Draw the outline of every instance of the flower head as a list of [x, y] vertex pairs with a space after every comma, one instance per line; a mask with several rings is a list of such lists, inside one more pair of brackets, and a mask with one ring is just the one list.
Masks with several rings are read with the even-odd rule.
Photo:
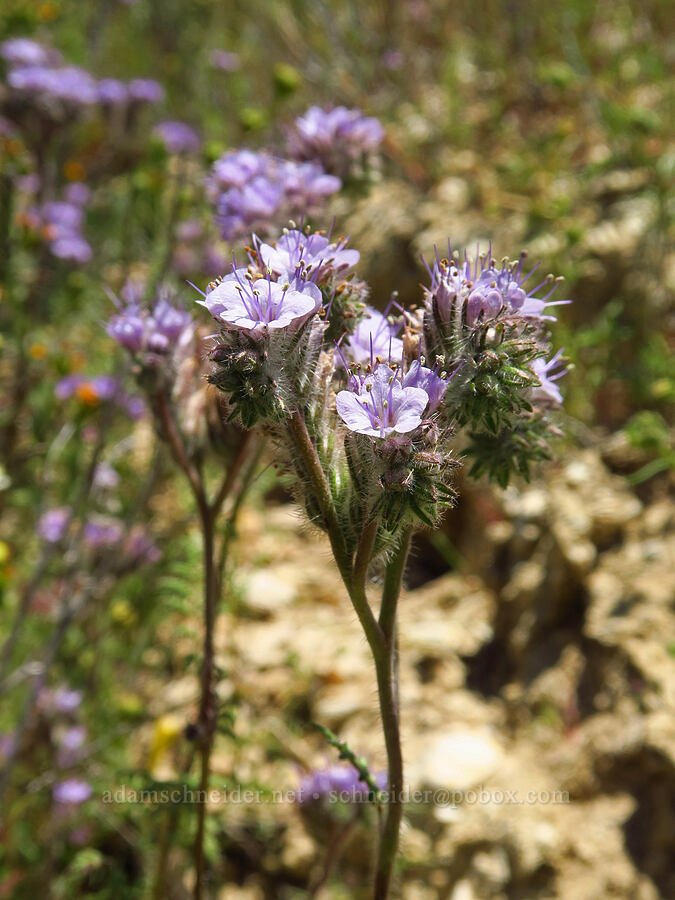
[[140, 103], [160, 103], [164, 98], [165, 92], [161, 84], [152, 79], [141, 78], [131, 80], [127, 85], [128, 95], [130, 100]]
[[318, 232], [307, 234], [298, 230], [286, 230], [274, 245], [263, 243], [258, 248], [258, 253], [264, 266], [279, 276], [285, 276], [290, 279], [300, 277], [306, 280], [318, 281], [327, 271], [337, 272], [346, 270], [358, 264], [360, 253], [355, 250], [345, 249], [346, 241], [340, 240], [332, 244], [326, 236]]
[[[357, 772], [353, 767], [339, 766], [331, 766], [327, 768], [313, 771], [301, 779], [298, 795], [298, 801], [301, 805], [318, 801], [323, 799], [334, 800], [354, 801], [368, 799], [369, 789], [365, 782], [361, 781]], [[381, 790], [385, 789], [387, 781], [385, 773], [380, 773], [374, 778]]]
[[353, 332], [343, 346], [343, 352], [348, 362], [359, 363], [373, 363], [377, 360], [400, 360], [403, 350], [403, 342], [396, 336], [398, 328], [390, 323], [387, 317], [377, 310], [371, 307], [367, 307], [365, 315], [360, 319]]
[[184, 122], [176, 121], [166, 121], [158, 124], [155, 128], [154, 131], [163, 142], [168, 152], [176, 155], [198, 151], [200, 149], [201, 143], [199, 136], [193, 128]]
[[359, 109], [349, 109], [343, 106], [327, 109], [313, 106], [302, 116], [297, 119], [289, 140], [291, 153], [296, 159], [320, 162], [326, 171], [342, 176], [347, 175], [354, 161], [377, 150], [384, 136], [384, 130], [381, 124], [376, 118], [364, 116]]
[[404, 386], [398, 373], [388, 365], [377, 364], [372, 374], [350, 377], [350, 389], [338, 392], [336, 406], [338, 413], [350, 431], [382, 438], [394, 433], [407, 433], [417, 428], [422, 422], [422, 416], [429, 403], [429, 395], [420, 387]]
[[[525, 318], [554, 321], [554, 317], [545, 313], [547, 307], [570, 302], [565, 300], [547, 302], [558, 286], [558, 279], [549, 276], [534, 287], [529, 288], [525, 285], [537, 267], [532, 269], [526, 276], [523, 272], [525, 253], [516, 262], [504, 260], [498, 265], [492, 257], [491, 248], [488, 254], [477, 255], [472, 262], [465, 253], [463, 262], [449, 253], [449, 259], [443, 260], [437, 257], [431, 272], [431, 287], [427, 294], [429, 301], [435, 303], [442, 321], [449, 322], [453, 310], [459, 305], [465, 310], [467, 324], [472, 325], [481, 320], [494, 319], [500, 312]], [[537, 296], [543, 287], [545, 291], [544, 296]]]
[[247, 277], [246, 270], [235, 269], [230, 275], [208, 292], [200, 303], [205, 306], [214, 317], [228, 328], [259, 336], [269, 331], [284, 329], [295, 331], [321, 308], [322, 298], [318, 288], [310, 282], [289, 284], [273, 281], [271, 277], [254, 280]]
[[76, 806], [85, 802], [92, 795], [92, 787], [87, 783], [77, 779], [67, 779], [54, 785], [53, 792], [53, 796], [56, 803], [68, 806]]
[[44, 46], [28, 38], [18, 37], [6, 40], [0, 46], [0, 55], [10, 66], [45, 66], [60, 63], [60, 54], [56, 50]]
[[63, 506], [49, 510], [42, 515], [38, 523], [37, 528], [38, 533], [42, 539], [49, 543], [58, 543], [63, 537], [73, 511], [68, 507]]

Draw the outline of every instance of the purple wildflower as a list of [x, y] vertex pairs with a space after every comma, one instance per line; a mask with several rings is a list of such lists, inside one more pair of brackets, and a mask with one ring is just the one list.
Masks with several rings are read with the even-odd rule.
[[67, 203], [79, 207], [83, 207], [87, 205], [91, 198], [91, 190], [87, 185], [82, 182], [73, 182], [66, 187], [65, 194], [65, 199]]
[[413, 387], [420, 388], [425, 391], [428, 396], [429, 400], [428, 412], [433, 412], [439, 407], [444, 394], [448, 386], [448, 381], [432, 370], [423, 366], [419, 361], [415, 360], [404, 377], [402, 382], [404, 387]]
[[400, 359], [403, 351], [403, 342], [396, 336], [397, 328], [389, 323], [387, 317], [377, 310], [371, 307], [367, 307], [365, 315], [360, 319], [353, 332], [345, 343], [343, 349], [348, 362], [359, 363], [371, 363], [379, 359], [383, 360]]
[[338, 413], [350, 431], [376, 437], [383, 438], [393, 433], [408, 433], [418, 427], [422, 422], [422, 416], [429, 403], [429, 395], [420, 387], [404, 386], [397, 372], [385, 364], [378, 364], [373, 373], [365, 376], [351, 376], [350, 381], [350, 389], [339, 392], [336, 399], [336, 406]]
[[79, 707], [82, 701], [82, 692], [65, 688], [59, 688], [46, 694], [45, 702], [46, 706], [56, 712], [65, 713], [71, 713]]
[[144, 563], [156, 563], [161, 557], [161, 552], [144, 529], [138, 525], [132, 529], [125, 541], [124, 548], [125, 554], [130, 560], [139, 564]]
[[115, 488], [119, 482], [119, 474], [112, 466], [105, 462], [97, 464], [94, 474], [93, 482], [96, 487], [103, 488]]
[[130, 98], [129, 90], [126, 84], [118, 79], [107, 78], [99, 81], [97, 87], [97, 93], [99, 102], [104, 106], [117, 106], [125, 104]]
[[540, 384], [534, 388], [532, 394], [535, 402], [552, 405], [561, 405], [563, 399], [559, 388], [555, 382], [565, 375], [568, 370], [560, 360], [563, 350], [559, 350], [549, 361], [541, 358], [534, 359], [530, 365]]
[[[558, 279], [549, 276], [531, 289], [524, 287], [536, 268], [523, 275], [524, 253], [517, 262], [503, 261], [499, 267], [492, 256], [490, 247], [490, 253], [478, 255], [472, 263], [465, 252], [462, 263], [449, 253], [449, 260], [441, 260], [437, 255], [431, 274], [431, 286], [428, 296], [435, 304], [442, 320], [448, 322], [454, 309], [460, 304], [465, 308], [466, 320], [470, 326], [480, 320], [495, 318], [502, 310], [507, 314], [543, 320], [554, 320], [553, 316], [544, 313], [547, 307], [571, 302], [566, 300], [546, 302], [558, 286]], [[535, 296], [544, 287], [546, 292], [542, 297]]]
[[305, 114], [297, 119], [289, 140], [291, 154], [295, 159], [320, 162], [326, 171], [343, 176], [347, 174], [354, 162], [377, 150], [384, 136], [384, 130], [380, 122], [375, 118], [364, 116], [359, 109], [351, 109], [341, 106], [331, 109], [325, 109], [315, 106], [307, 110]]
[[[332, 766], [325, 769], [313, 771], [301, 779], [297, 797], [298, 801], [301, 805], [318, 801], [323, 799], [333, 802], [340, 801], [344, 802], [366, 800], [369, 794], [369, 789], [365, 782], [361, 781], [355, 769], [342, 766]], [[385, 789], [387, 780], [385, 773], [379, 773], [374, 779], [381, 790]]]
[[41, 516], [37, 526], [38, 533], [42, 539], [49, 543], [58, 543], [63, 537], [73, 511], [67, 506], [55, 508], [47, 511]]
[[194, 328], [192, 318], [188, 312], [175, 308], [165, 297], [160, 296], [150, 315], [134, 300], [109, 320], [106, 329], [110, 336], [132, 353], [146, 352], [162, 355], [167, 353], [179, 345], [183, 345], [191, 339]]
[[199, 136], [193, 128], [184, 122], [176, 121], [165, 121], [157, 125], [154, 130], [163, 142], [168, 152], [175, 155], [199, 151], [201, 144]]
[[58, 750], [57, 763], [60, 767], [65, 768], [72, 766], [80, 760], [81, 756], [81, 750], [87, 735], [87, 729], [83, 726], [74, 726], [56, 734], [56, 741], [58, 745]]
[[60, 54], [55, 50], [44, 46], [30, 39], [22, 37], [5, 40], [0, 46], [0, 54], [10, 66], [42, 66], [55, 65], [60, 62]]
[[165, 94], [163, 86], [153, 79], [139, 78], [129, 82], [127, 87], [130, 100], [142, 103], [160, 103], [164, 98]]
[[87, 783], [77, 779], [68, 779], [54, 785], [53, 792], [53, 796], [56, 803], [69, 806], [77, 806], [88, 800], [92, 793], [92, 787]]
[[210, 58], [211, 65], [216, 68], [229, 72], [238, 70], [241, 65], [241, 59], [237, 53], [220, 49], [215, 49], [211, 51]]
[[119, 543], [123, 535], [123, 529], [122, 525], [118, 520], [110, 519], [91, 519], [84, 524], [84, 541], [91, 548], [96, 549], [113, 546]]
[[305, 279], [316, 281], [328, 270], [342, 271], [352, 267], [358, 263], [360, 256], [359, 251], [345, 249], [346, 241], [342, 240], [332, 244], [325, 235], [318, 233], [306, 234], [297, 230], [285, 231], [274, 246], [264, 243], [258, 247], [258, 253], [264, 266], [279, 276], [284, 275], [289, 278], [299, 276]]
[[268, 232], [275, 227], [280, 227], [290, 219], [319, 212], [329, 196], [339, 190], [341, 183], [339, 179], [326, 173], [320, 165], [310, 162], [301, 163], [280, 159], [263, 152], [258, 153], [243, 150], [226, 154], [214, 164], [207, 185], [208, 192], [216, 207], [216, 221], [225, 240], [232, 242], [254, 231]]
[[300, 289], [297, 283], [293, 286], [272, 281], [271, 277], [254, 281], [247, 279], [245, 270], [237, 268], [200, 301], [219, 322], [232, 329], [243, 331], [252, 336], [261, 336], [271, 330], [287, 329], [294, 332], [321, 308], [322, 298], [320, 290], [311, 282], [302, 283]]
[[145, 320], [139, 307], [135, 305], [129, 305], [119, 314], [112, 317], [106, 326], [107, 334], [132, 353], [140, 352], [144, 348], [145, 338]]

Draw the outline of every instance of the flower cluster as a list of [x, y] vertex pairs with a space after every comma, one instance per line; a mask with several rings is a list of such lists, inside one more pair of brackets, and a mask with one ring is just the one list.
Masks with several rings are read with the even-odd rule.
[[340, 189], [341, 181], [333, 175], [327, 174], [319, 164], [311, 162], [297, 162], [276, 157], [268, 153], [242, 150], [226, 154], [214, 163], [207, 185], [207, 191], [215, 207], [215, 218], [223, 238], [229, 242], [235, 242], [253, 231], [268, 235], [276, 228], [280, 228], [291, 219], [316, 214], [322, 210], [328, 197]]
[[171, 120], [159, 123], [153, 131], [163, 143], [168, 153], [174, 155], [179, 155], [197, 152], [201, 146], [201, 140], [194, 128], [183, 122]]
[[[324, 769], [313, 770], [301, 779], [298, 794], [298, 801], [301, 805], [322, 802], [366, 802], [370, 796], [370, 788], [361, 780], [358, 772], [351, 766], [334, 765]], [[380, 790], [385, 790], [387, 782], [386, 773], [380, 773], [373, 777]]]
[[110, 319], [106, 326], [108, 334], [135, 357], [142, 357], [146, 365], [156, 365], [161, 358], [174, 354], [177, 349], [183, 349], [191, 343], [194, 333], [194, 323], [189, 313], [174, 306], [166, 295], [160, 294], [151, 310], [144, 308], [139, 298], [132, 291], [129, 302], [122, 304], [118, 300], [119, 312]]
[[12, 38], [0, 44], [0, 55], [8, 65], [7, 85], [23, 96], [24, 100], [52, 104], [60, 103], [71, 108], [101, 104], [157, 103], [164, 98], [163, 86], [151, 79], [134, 79], [126, 83], [115, 79], [97, 79], [83, 68], [65, 63], [59, 51], [26, 38]]
[[327, 109], [313, 106], [297, 119], [288, 139], [290, 155], [295, 159], [320, 163], [326, 171], [344, 179], [354, 174], [357, 167], [367, 162], [378, 149], [384, 137], [384, 130], [378, 119], [365, 116], [357, 109], [349, 109], [343, 106]]
[[[322, 234], [292, 230], [269, 244], [253, 238], [248, 262], [209, 286], [201, 302], [217, 321], [221, 332], [210, 356], [217, 367], [209, 379], [223, 391], [232, 410], [246, 428], [264, 420], [282, 449], [301, 440], [289, 457], [312, 519], [329, 530], [332, 526], [315, 502], [316, 469], [303, 458], [307, 445], [294, 423], [303, 420], [331, 488], [347, 548], [355, 551], [364, 522], [376, 515], [380, 524], [375, 548], [385, 552], [402, 528], [414, 522], [432, 526], [453, 498], [451, 479], [458, 448], [474, 454], [474, 471], [486, 471], [502, 483], [514, 470], [526, 475], [530, 463], [546, 454], [546, 437], [552, 432], [547, 413], [560, 401], [556, 380], [565, 372], [558, 353], [546, 363], [550, 350], [547, 333], [549, 298], [557, 282], [551, 278], [528, 290], [523, 261], [495, 263], [490, 254], [461, 262], [436, 259], [422, 309], [404, 310], [392, 303], [383, 313], [365, 304], [366, 288], [354, 276], [358, 254]], [[463, 426], [470, 445], [457, 447], [455, 427]]]
[[[210, 285], [200, 304], [207, 308], [221, 328], [220, 341], [210, 354], [219, 365], [211, 380], [229, 395], [229, 402], [247, 427], [264, 418], [275, 419], [282, 415], [299, 379], [303, 380], [302, 370], [320, 347], [326, 326], [323, 321], [328, 306], [336, 309], [342, 304], [337, 294], [348, 295], [350, 282], [344, 278], [358, 261], [358, 252], [347, 249], [343, 240], [332, 242], [325, 234], [293, 229], [284, 233], [275, 244], [264, 243], [254, 237], [247, 266], [234, 266], [232, 272]], [[288, 374], [288, 361], [293, 360], [293, 374]]]
[[143, 415], [144, 409], [143, 401], [137, 396], [127, 394], [123, 389], [120, 380], [114, 376], [102, 375], [88, 377], [78, 373], [66, 376], [59, 380], [55, 387], [55, 396], [60, 400], [65, 400], [75, 396], [83, 406], [96, 407], [105, 402], [111, 402], [123, 410], [133, 419], [138, 419]]
[[74, 264], [84, 264], [90, 261], [93, 249], [83, 235], [82, 230], [84, 219], [84, 208], [89, 199], [90, 193], [85, 184], [76, 183], [69, 186], [64, 200], [48, 202], [30, 208], [22, 218], [23, 223], [30, 229], [43, 237], [50, 251], [55, 257]]

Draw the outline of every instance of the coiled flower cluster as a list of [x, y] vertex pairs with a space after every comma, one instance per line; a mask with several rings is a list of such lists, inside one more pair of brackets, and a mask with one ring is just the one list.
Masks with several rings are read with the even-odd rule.
[[347, 546], [353, 553], [364, 522], [375, 516], [381, 524], [376, 543], [383, 550], [411, 523], [433, 526], [453, 499], [452, 476], [458, 450], [474, 454], [476, 466], [502, 481], [515, 471], [527, 474], [529, 463], [543, 456], [551, 429], [548, 414], [560, 397], [555, 380], [565, 372], [558, 354], [546, 363], [550, 350], [546, 334], [548, 293], [539, 297], [540, 286], [528, 291], [521, 261], [496, 265], [490, 255], [460, 265], [437, 258], [422, 310], [406, 311], [392, 304], [382, 313], [366, 305], [367, 289], [354, 275], [358, 253], [320, 233], [293, 229], [271, 244], [254, 239], [246, 266], [234, 266], [232, 272], [210, 285], [201, 302], [220, 326], [217, 341], [210, 355], [216, 367], [209, 379], [224, 392], [232, 413], [247, 428], [263, 424], [293, 467], [311, 519], [328, 529], [306, 460], [291, 448], [304, 428], [329, 485]]

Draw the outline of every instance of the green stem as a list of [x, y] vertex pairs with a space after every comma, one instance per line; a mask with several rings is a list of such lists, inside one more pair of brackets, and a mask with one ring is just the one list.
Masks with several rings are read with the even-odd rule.
[[374, 900], [387, 900], [390, 890], [392, 874], [398, 848], [400, 828], [403, 814], [403, 795], [404, 783], [399, 714], [398, 655], [396, 628], [397, 605], [411, 541], [411, 531], [404, 535], [398, 548], [386, 568], [379, 621], [379, 626], [383, 634], [385, 649], [384, 655], [375, 658], [380, 708], [388, 763], [388, 795], [378, 851], [374, 891]]

